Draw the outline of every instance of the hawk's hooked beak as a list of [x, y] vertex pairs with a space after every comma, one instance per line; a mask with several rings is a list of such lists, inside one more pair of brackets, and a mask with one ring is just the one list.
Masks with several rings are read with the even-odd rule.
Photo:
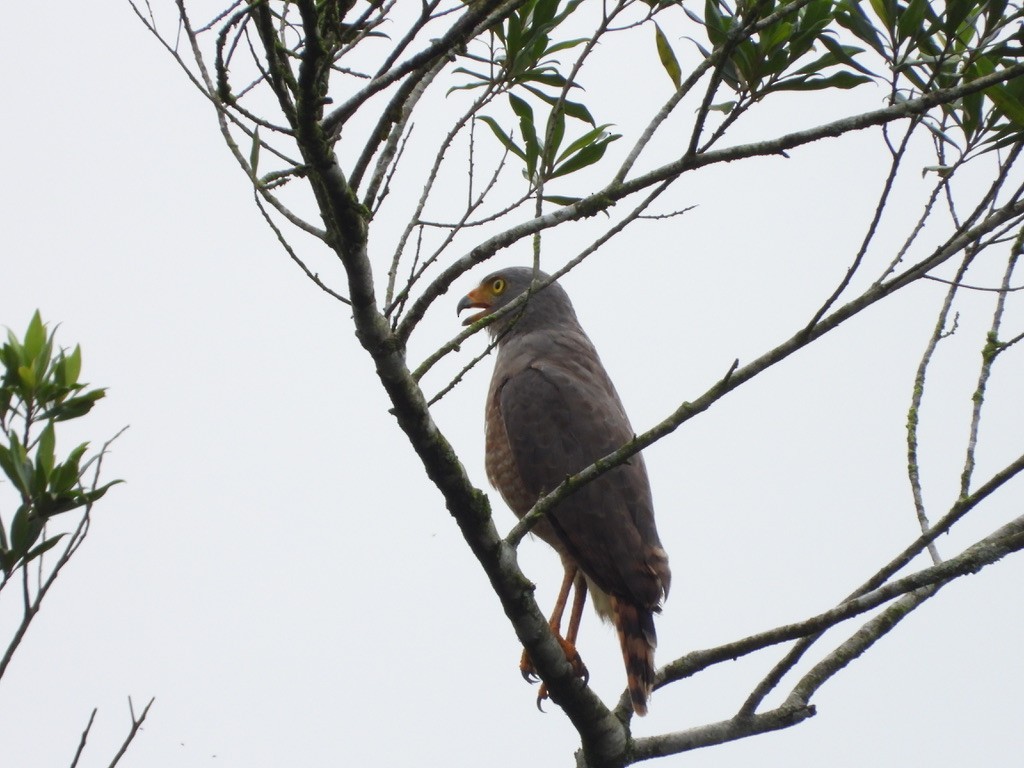
[[469, 308], [481, 308], [482, 312], [474, 313], [463, 320], [462, 325], [469, 325], [490, 314], [493, 304], [493, 297], [489, 290], [484, 286], [479, 286], [460, 299], [457, 306], [457, 314], [461, 314], [462, 311]]

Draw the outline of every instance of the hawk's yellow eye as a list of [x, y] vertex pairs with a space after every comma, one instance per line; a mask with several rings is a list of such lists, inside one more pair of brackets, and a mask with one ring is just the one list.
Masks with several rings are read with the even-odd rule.
[[505, 291], [506, 285], [505, 280], [501, 278], [497, 278], [492, 282], [491, 289], [495, 295], [499, 295]]

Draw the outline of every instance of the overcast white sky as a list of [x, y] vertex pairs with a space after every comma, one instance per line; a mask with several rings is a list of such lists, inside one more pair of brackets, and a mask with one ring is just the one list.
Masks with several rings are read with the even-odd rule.
[[[520, 649], [478, 566], [394, 422], [342, 307], [315, 289], [281, 251], [251, 202], [251, 191], [220, 140], [213, 113], [121, 1], [11, 4], [0, 37], [7, 117], [0, 125], [7, 175], [0, 212], [0, 323], [20, 332], [37, 306], [65, 344], [83, 344], [85, 378], [110, 394], [61, 444], [104, 440], [128, 423], [107, 464], [107, 477], [127, 479], [98, 506], [89, 539], [56, 586], [0, 686], [0, 765], [20, 768], [68, 765], [93, 706], [100, 708], [82, 766], [106, 766], [128, 727], [127, 698], [157, 701], [123, 765], [153, 768], [433, 764], [513, 766], [569, 764], [576, 734], [556, 707], [540, 715], [516, 668]], [[916, 529], [905, 473], [905, 421], [913, 374], [944, 289], [917, 285], [738, 391], [647, 453], [663, 540], [672, 558], [674, 589], [658, 625], [661, 662], [827, 609], [913, 539]], [[772, 158], [716, 169], [680, 181], [662, 208], [700, 207], [670, 222], [641, 224], [564, 281], [639, 431], [706, 389], [738, 358], [745, 363], [806, 323], [854, 253], [885, 169], [877, 135], [866, 134]], [[1019, 761], [1023, 562], [1018, 556], [949, 587], [817, 694], [818, 716], [795, 729], [666, 760], [664, 766], [1014, 766]], [[959, 332], [944, 346], [923, 415], [926, 497], [937, 518], [955, 496], [972, 384], [992, 296], [965, 297]], [[634, 724], [640, 736], [729, 717], [782, 651], [776, 648], [655, 693], [649, 717]], [[978, 464], [982, 480], [1021, 452], [1020, 351], [998, 370]], [[482, 488], [482, 399], [491, 365], [489, 360], [436, 408], [437, 419]], [[588, 612], [580, 645], [599, 695], [613, 701], [625, 684], [614, 632]], [[1019, 512], [1020, 480], [939, 546], [949, 556]], [[440, 302], [412, 344], [417, 358], [458, 331], [454, 305], [471, 280]], [[559, 566], [542, 544], [529, 541], [520, 556], [546, 610], [558, 584]], [[900, 238], [930, 182], [914, 171], [902, 181], [899, 200], [908, 207], [885, 230]], [[807, 115], [782, 109], [736, 139], [807, 125]], [[821, 117], [880, 105], [884, 92], [868, 86], [848, 102], [828, 104]], [[634, 59], [653, 70], [647, 89], [668, 89], [645, 31]], [[571, 233], [548, 240], [552, 270], [587, 242]], [[306, 244], [323, 278], [340, 287], [341, 271]], [[606, 99], [623, 99], [637, 81], [608, 76]], [[500, 257], [499, 265], [527, 261], [526, 245]], [[512, 515], [495, 499], [498, 527], [508, 529]], [[0, 631], [9, 628], [14, 606], [0, 603]], [[0, 516], [13, 511], [7, 486], [0, 488]], [[1014, 306], [1006, 327], [1019, 333], [1024, 315]], [[977, 274], [990, 282], [1003, 268], [994, 261]], [[854, 628], [851, 623], [825, 640], [836, 644]], [[431, 393], [445, 382], [441, 373], [424, 384]]]

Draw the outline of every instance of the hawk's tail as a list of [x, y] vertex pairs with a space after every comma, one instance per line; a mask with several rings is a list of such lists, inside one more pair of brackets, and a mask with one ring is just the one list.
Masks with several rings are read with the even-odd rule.
[[639, 717], [647, 714], [647, 701], [653, 687], [655, 671], [654, 662], [654, 652], [656, 645], [656, 638], [652, 611], [635, 605], [610, 595], [613, 618], [619, 636], [627, 677], [627, 683], [634, 711]]

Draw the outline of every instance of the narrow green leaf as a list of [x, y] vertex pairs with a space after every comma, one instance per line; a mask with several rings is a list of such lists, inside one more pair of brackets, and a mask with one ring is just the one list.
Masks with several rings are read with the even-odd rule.
[[836, 57], [836, 59], [864, 74], [873, 77], [877, 77], [877, 75], [866, 67], [856, 61], [854, 57], [864, 52], [865, 49], [854, 46], [847, 46], [840, 43], [827, 34], [823, 34], [819, 39], [826, 49]]
[[48, 483], [53, 470], [55, 458], [55, 434], [53, 422], [48, 422], [40, 434], [36, 450], [36, 463], [37, 471], [41, 476], [39, 480], [39, 487], [44, 487]]
[[41, 351], [46, 341], [46, 335], [45, 328], [38, 310], [36, 310], [31, 320], [25, 335], [23, 343], [24, 357], [23, 363], [26, 364], [35, 359]]
[[[564, 112], [566, 116], [575, 118], [588, 123], [594, 125], [594, 120], [591, 114], [585, 105], [567, 100], [561, 101], [561, 108]], [[559, 96], [548, 94], [533, 86], [529, 85], [523, 85], [523, 88], [533, 94], [546, 103], [553, 107], [559, 103]]]
[[525, 160], [525, 154], [523, 150], [501, 129], [493, 118], [486, 116], [480, 116], [477, 119], [486, 124], [502, 144], [507, 149], [515, 155]]
[[68, 533], [64, 532], [45, 540], [27, 553], [24, 557], [24, 562], [29, 562], [39, 557], [54, 547]]
[[[1024, 127], [1024, 105], [1005, 84], [997, 84], [984, 90], [984, 95], [991, 100], [1001, 113], [1018, 126]], [[995, 66], [988, 56], [979, 56], [976, 61], [970, 77], [964, 79], [971, 80], [990, 74], [995, 71]]]
[[516, 83], [538, 82], [551, 87], [556, 88], [560, 91], [566, 86], [567, 82], [564, 76], [554, 71], [547, 71], [544, 69], [534, 69], [515, 77]]
[[67, 492], [78, 484], [81, 472], [80, 467], [80, 461], [88, 447], [88, 443], [82, 443], [72, 451], [63, 463], [56, 465], [50, 479], [50, 489], [58, 494]]
[[985, 90], [984, 93], [1006, 117], [1019, 127], [1024, 127], [1024, 105], [1005, 85], [997, 84]]
[[12, 365], [16, 361], [21, 361], [24, 357], [22, 345], [11, 330], [8, 327], [7, 332], [8, 342], [5, 346], [5, 353], [9, 347], [14, 355], [9, 364]]
[[509, 100], [513, 110], [519, 118], [521, 132], [523, 139], [525, 151], [526, 171], [528, 179], [533, 183], [537, 168], [537, 162], [541, 153], [541, 148], [536, 129], [532, 107], [522, 98], [510, 93]]
[[46, 418], [51, 418], [56, 421], [65, 421], [83, 416], [91, 410], [97, 401], [105, 396], [105, 389], [96, 389], [75, 397], [68, 398], [61, 403], [57, 404], [50, 408], [42, 416]]
[[18, 509], [11, 523], [11, 550], [19, 556], [23, 556], [39, 537], [43, 527], [43, 521], [34, 515], [31, 505], [23, 504]]
[[28, 395], [35, 390], [37, 383], [33, 367], [25, 365], [18, 366], [18, 375], [25, 394]]
[[600, 142], [586, 146], [555, 169], [551, 176], [552, 179], [567, 175], [598, 162], [603, 156], [609, 144], [620, 137], [619, 135], [610, 135]]
[[32, 481], [33, 467], [28, 458], [26, 450], [18, 438], [16, 432], [12, 431], [7, 434], [10, 442], [9, 456], [10, 460], [10, 472], [4, 467], [5, 472], [24, 497], [29, 498], [35, 495]]
[[902, 40], [912, 40], [928, 33], [923, 23], [930, 9], [928, 0], [909, 0], [906, 6], [898, 12], [897, 33]]
[[580, 150], [586, 146], [596, 142], [606, 135], [606, 129], [612, 124], [603, 124], [585, 133], [572, 142], [561, 154], [558, 158], [559, 162]]
[[37, 498], [36, 505], [37, 515], [45, 521], [54, 516], [86, 505], [90, 501], [84, 492], [76, 492], [61, 494], [56, 494], [47, 492]]
[[765, 92], [771, 91], [794, 90], [799, 91], [820, 90], [833, 88], [844, 90], [850, 89], [865, 83], [874, 82], [871, 78], [846, 71], [842, 71], [827, 77], [814, 77], [804, 76], [782, 80], [765, 89]]
[[80, 349], [77, 345], [75, 349], [71, 354], [60, 353], [54, 369], [54, 375], [57, 385], [64, 390], [74, 386], [77, 382], [81, 367], [81, 358]]
[[681, 82], [681, 70], [677, 59], [666, 37], [658, 24], [654, 24], [657, 51], [662, 65], [676, 89], [680, 88]]
[[951, 37], [956, 33], [967, 18], [968, 14], [977, 6], [974, 0], [947, 0], [945, 4], [945, 13], [943, 14], [942, 25], [943, 30], [947, 37]]
[[549, 56], [560, 51], [570, 49], [584, 43], [589, 42], [590, 38], [583, 37], [565, 41], [551, 46], [545, 51], [544, 55]]
[[250, 170], [254, 177], [257, 171], [259, 161], [261, 146], [259, 135], [259, 128], [258, 126], [253, 130], [252, 142], [249, 157]]
[[555, 156], [563, 140], [565, 132], [565, 113], [561, 110], [552, 110], [548, 120], [548, 125], [545, 131], [545, 140], [543, 148], [543, 164], [545, 172], [551, 168], [554, 162]]
[[[783, 21], [772, 25], [763, 31], [760, 36], [760, 47], [763, 53], [768, 54], [787, 40], [791, 40], [791, 60], [796, 60], [804, 51], [799, 50], [793, 35], [793, 24]], [[813, 39], [812, 35], [804, 35]], [[808, 42], [807, 47], [812, 43]]]
[[876, 29], [862, 9], [860, 4], [854, 0], [845, 0], [840, 2], [836, 14], [836, 20], [839, 24], [853, 33], [857, 38], [866, 43], [881, 56], [888, 58], [886, 49], [877, 33]]
[[870, 4], [875, 13], [886, 27], [891, 29], [893, 26], [893, 5], [892, 0], [870, 0]]
[[563, 206], [570, 205], [580, 201], [583, 198], [570, 196], [546, 195], [541, 199]]
[[89, 503], [93, 503], [103, 497], [111, 487], [119, 484], [123, 484], [126, 481], [118, 479], [110, 482], [92, 491], [82, 494], [83, 498]]
[[726, 37], [729, 27], [729, 23], [719, 10], [717, 0], [705, 0], [705, 27], [707, 31], [709, 40], [714, 48], [725, 42]]
[[489, 82], [491, 78], [489, 74], [478, 72], [462, 67], [458, 67], [453, 70], [453, 73], [464, 74], [474, 77], [483, 82]]
[[9, 479], [18, 487], [17, 470], [15, 464], [15, 458], [10, 449], [3, 445], [0, 445], [0, 468]]
[[701, 26], [705, 26], [704, 20], [699, 16], [690, 8], [684, 5], [683, 8], [684, 13], [694, 22]]

